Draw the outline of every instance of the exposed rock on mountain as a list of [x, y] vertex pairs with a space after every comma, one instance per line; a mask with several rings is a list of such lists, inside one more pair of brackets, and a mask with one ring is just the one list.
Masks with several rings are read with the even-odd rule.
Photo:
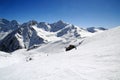
[[68, 44], [73, 41], [76, 41], [77, 39], [84, 38], [88, 36], [93, 35], [94, 32], [97, 32], [107, 30], [103, 28], [102, 27], [98, 28], [91, 27], [91, 28], [84, 29], [71, 24], [66, 23], [61, 20], [60, 20], [57, 22], [51, 24], [44, 22], [42, 22], [38, 23], [37, 21], [33, 20], [30, 21], [22, 24], [23, 25], [18, 24], [16, 20], [9, 21], [5, 19], [0, 19], [0, 50], [3, 51], [8, 52], [12, 52], [18, 49], [24, 48], [29, 50], [30, 49], [37, 47], [45, 43], [49, 43], [53, 42], [54, 43], [62, 41], [63, 43], [64, 41]]
[[99, 28], [94, 27], [90, 27], [86, 29], [89, 30], [87, 31], [94, 33], [95, 32], [99, 32], [101, 31], [108, 30], [102, 27], [97, 27]]

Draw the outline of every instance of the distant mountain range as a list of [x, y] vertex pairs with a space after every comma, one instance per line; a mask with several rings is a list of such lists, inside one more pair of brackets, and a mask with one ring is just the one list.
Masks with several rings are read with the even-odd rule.
[[49, 24], [51, 23], [42, 22], [38, 22], [34, 20], [32, 20], [28, 22], [21, 24], [20, 24], [15, 20], [10, 21], [5, 19], [0, 19], [0, 50], [6, 52], [12, 52], [16, 50], [24, 48], [28, 50], [45, 45], [50, 43], [59, 41], [63, 41], [68, 44], [71, 44], [69, 43], [78, 39], [82, 39], [89, 36], [93, 35], [98, 32], [102, 32], [107, 29], [101, 27], [98, 28], [92, 27], [84, 29], [74, 25], [66, 23], [61, 20], [58, 21], [54, 23]]

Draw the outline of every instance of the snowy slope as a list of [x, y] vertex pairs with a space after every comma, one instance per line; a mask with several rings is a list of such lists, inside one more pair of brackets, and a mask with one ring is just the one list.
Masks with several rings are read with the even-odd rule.
[[[6, 56], [6, 59], [1, 59], [3, 56], [0, 57], [0, 80], [120, 80], [120, 27], [119, 27], [109, 30], [102, 33], [100, 33], [93, 36], [85, 39], [81, 45], [78, 46], [76, 50], [74, 49], [72, 51], [68, 51], [68, 52], [61, 52], [60, 54], [43, 54], [42, 52], [39, 52], [37, 50], [32, 50], [27, 52], [25, 50], [19, 50], [14, 52], [11, 56]], [[12, 61], [10, 59], [13, 59], [13, 62], [11, 63], [11, 65], [9, 64], [8, 65], [4, 64]], [[26, 60], [27, 59], [30, 57], [34, 60], [28, 61], [27, 63]], [[6, 59], [9, 59], [10, 61], [8, 61], [8, 62], [6, 61]], [[14, 61], [18, 61], [18, 62], [14, 62]], [[17, 56], [19, 56], [19, 58]]]
[[[30, 21], [22, 24], [20, 26], [15, 20], [9, 21], [5, 19], [1, 19], [0, 22], [0, 28], [1, 26], [0, 35], [0, 51], [8, 52], [12, 52], [19, 49], [27, 49], [29, 50], [37, 47], [41, 47], [43, 50], [43, 47], [47, 49], [48, 49], [49, 46], [46, 46], [49, 45], [53, 44], [54, 45], [50, 47], [52, 48], [53, 46], [54, 48], [54, 49], [58, 49], [58, 48], [55, 48], [56, 44], [57, 45], [62, 45], [61, 47], [63, 47], [67, 46], [63, 44], [70, 44], [70, 43], [82, 38], [84, 38], [96, 34], [90, 32], [85, 29], [75, 26], [71, 24], [66, 23], [60, 20], [61, 21], [56, 22], [51, 24], [43, 22], [38, 23], [37, 21], [33, 20]], [[45, 46], [47, 47], [41, 46], [45, 44], [43, 43], [47, 43], [47, 45]], [[57, 42], [61, 42], [59, 43], [57, 44]], [[59, 49], [59, 52], [60, 50], [60, 48]], [[48, 51], [50, 50], [45, 50]], [[55, 45], [54, 44], [55, 42]]]

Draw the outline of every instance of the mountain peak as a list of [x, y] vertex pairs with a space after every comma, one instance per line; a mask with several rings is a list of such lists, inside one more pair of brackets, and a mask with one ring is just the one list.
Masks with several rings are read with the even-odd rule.
[[30, 25], [34, 25], [38, 24], [38, 22], [34, 20], [32, 20], [27, 23]]
[[65, 23], [61, 20], [60, 20], [58, 21], [56, 22], [58, 23]]
[[58, 21], [54, 23], [50, 24], [51, 28], [51, 32], [55, 32], [66, 27], [68, 24], [64, 22], [61, 20]]
[[[77, 40], [78, 38], [82, 38], [86, 37], [93, 34], [90, 33], [92, 33], [102, 31], [103, 31], [103, 29], [102, 27], [98, 28], [93, 27], [91, 28], [87, 28], [87, 30], [81, 28], [81, 29], [78, 27], [68, 23], [63, 22], [65, 21], [60, 20], [54, 23], [49, 24], [49, 23], [44, 22], [40, 22], [38, 23], [37, 21], [33, 20], [31, 20], [22, 24], [17, 23], [17, 21], [15, 20], [10, 21], [6, 19], [0, 19], [0, 32], [2, 32], [2, 34], [0, 34], [0, 50], [3, 51], [8, 52], [12, 52], [18, 49], [24, 48], [26, 49], [30, 49], [35, 48], [42, 45], [43, 44], [45, 44], [48, 43], [48, 45], [50, 40], [50, 43], [53, 39], [53, 42], [58, 40], [62, 41], [64, 40], [69, 43], [74, 40]], [[4, 31], [4, 35], [3, 33]]]
[[8, 19], [0, 18], [0, 23], [7, 24], [11, 21], [6, 20]]

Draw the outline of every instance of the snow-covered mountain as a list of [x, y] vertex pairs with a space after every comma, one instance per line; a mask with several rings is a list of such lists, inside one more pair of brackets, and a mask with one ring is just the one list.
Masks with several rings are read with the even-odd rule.
[[[0, 52], [0, 80], [120, 80], [120, 35], [120, 27], [118, 27], [113, 29], [107, 30], [103, 32], [90, 37], [85, 38], [82, 44], [80, 44], [77, 48], [67, 52], [60, 52], [60, 54], [56, 53], [57, 54], [49, 53], [45, 54], [41, 51], [38, 51], [38, 49], [27, 51], [23, 49], [19, 50], [16, 51], [11, 54], [7, 54], [4, 52]], [[53, 47], [52, 48], [56, 48], [56, 46], [60, 46], [63, 44], [60, 44]], [[46, 47], [51, 49], [51, 47], [52, 46]], [[31, 60], [28, 59], [32, 58], [31, 59]]]
[[41, 28], [46, 31], [52, 32], [56, 32], [64, 28], [68, 25], [70, 25], [66, 23], [61, 20], [60, 20], [54, 23], [49, 24], [49, 23], [44, 22], [40, 22], [38, 26], [40, 28]]
[[[72, 42], [78, 40], [76, 39], [81, 39], [89, 36], [94, 35], [94, 33], [87, 29], [84, 29], [74, 25], [66, 23], [61, 20], [60, 20], [57, 22], [49, 24], [50, 23], [42, 22], [38, 23], [37, 21], [32, 20], [28, 22], [21, 24], [23, 25], [18, 24], [16, 20], [9, 21], [5, 19], [1, 19], [0, 22], [0, 34], [2, 35], [0, 42], [0, 50], [3, 51], [8, 52], [12, 52], [18, 49], [20, 49], [24, 48], [28, 50], [34, 48], [38, 47], [39, 46], [47, 44], [47, 45], [58, 42], [66, 44], [70, 44]], [[97, 30], [95, 31], [93, 32], [99, 32], [100, 30], [103, 31], [102, 27], [101, 29], [97, 28]], [[95, 27], [94, 29], [95, 30]], [[65, 48], [65, 45], [64, 46]]]
[[17, 21], [15, 20], [9, 21], [6, 19], [2, 19], [4, 18], [0, 19], [0, 40], [4, 38], [6, 35], [15, 30], [19, 27], [19, 25]]
[[0, 49], [1, 51], [10, 52], [14, 51], [18, 49], [24, 48], [28, 49], [39, 46], [40, 44], [45, 43], [45, 39], [43, 38], [41, 37], [43, 36], [38, 35], [38, 32], [33, 28], [37, 26], [37, 23], [36, 23], [32, 21], [30, 21], [30, 22], [22, 24], [21, 27], [20, 27], [16, 30], [15, 30], [9, 34], [3, 39], [1, 40], [0, 45]]
[[18, 22], [15, 20], [9, 21], [5, 19], [0, 19], [0, 32], [8, 32], [10, 30], [14, 30], [18, 28], [19, 26]]

